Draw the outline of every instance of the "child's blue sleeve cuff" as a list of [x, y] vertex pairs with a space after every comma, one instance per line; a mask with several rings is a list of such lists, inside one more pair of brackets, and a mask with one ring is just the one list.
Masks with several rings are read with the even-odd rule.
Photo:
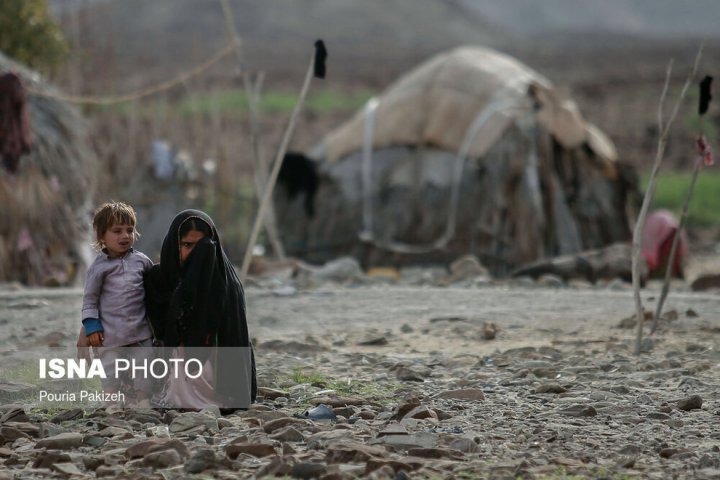
[[99, 332], [103, 332], [104, 330], [102, 326], [101, 320], [96, 318], [87, 318], [82, 321], [85, 328], [85, 332], [86, 336], [88, 336], [93, 333]]

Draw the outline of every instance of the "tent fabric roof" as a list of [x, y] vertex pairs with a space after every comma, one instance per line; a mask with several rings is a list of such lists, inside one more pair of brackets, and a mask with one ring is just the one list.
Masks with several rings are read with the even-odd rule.
[[[558, 99], [550, 82], [538, 73], [511, 57], [488, 48], [469, 46], [436, 55], [399, 79], [378, 97], [374, 118], [372, 145], [374, 149], [400, 145], [430, 146], [454, 152], [459, 151], [469, 128], [480, 119], [481, 125], [469, 146], [468, 155], [477, 157], [483, 156], [514, 121], [537, 114], [536, 120], [566, 148], [576, 147], [587, 141], [600, 158], [607, 162], [614, 162], [616, 155], [610, 140], [595, 127], [585, 123], [575, 103], [568, 99]], [[366, 109], [362, 109], [347, 122], [331, 132], [323, 139], [325, 159], [332, 162], [362, 148]]]

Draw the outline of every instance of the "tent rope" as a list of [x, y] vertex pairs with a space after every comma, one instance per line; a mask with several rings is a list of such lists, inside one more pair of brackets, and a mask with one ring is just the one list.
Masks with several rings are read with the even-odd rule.
[[495, 99], [477, 114], [473, 122], [466, 132], [463, 141], [457, 154], [454, 163], [449, 211], [445, 231], [442, 236], [433, 242], [422, 245], [412, 245], [407, 243], [394, 241], [381, 241], [376, 239], [372, 227], [372, 178], [371, 174], [375, 112], [380, 102], [374, 97], [366, 104], [362, 153], [362, 160], [363, 228], [359, 235], [360, 240], [382, 249], [396, 253], [413, 254], [423, 254], [442, 249], [451, 241], [455, 234], [460, 195], [460, 189], [463, 173], [472, 144], [482, 128], [493, 115], [519, 109], [523, 111], [528, 109], [524, 106], [518, 105], [517, 98], [507, 98], [503, 95], [497, 95]]

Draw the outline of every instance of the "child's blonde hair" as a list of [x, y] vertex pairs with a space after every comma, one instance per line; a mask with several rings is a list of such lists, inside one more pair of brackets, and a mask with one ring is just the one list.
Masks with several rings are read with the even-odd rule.
[[93, 246], [99, 250], [103, 248], [103, 244], [102, 239], [108, 229], [115, 225], [128, 225], [134, 227], [133, 236], [133, 242], [139, 237], [139, 232], [136, 227], [136, 213], [132, 207], [122, 202], [110, 202], [102, 205], [95, 211], [93, 219], [93, 227], [96, 238]]

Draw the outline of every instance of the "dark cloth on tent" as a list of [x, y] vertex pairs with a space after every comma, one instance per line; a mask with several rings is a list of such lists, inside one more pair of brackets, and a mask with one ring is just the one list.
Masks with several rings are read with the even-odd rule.
[[5, 168], [12, 173], [16, 173], [21, 155], [31, 152], [31, 139], [28, 104], [25, 92], [19, 77], [13, 73], [0, 74], [0, 157]]
[[[145, 278], [147, 310], [156, 339], [161, 341], [164, 346], [207, 347], [252, 347], [248, 330], [243, 287], [233, 267], [222, 248], [216, 227], [208, 215], [198, 210], [185, 210], [176, 215], [162, 244], [160, 263], [149, 270]], [[204, 221], [211, 229], [211, 238], [206, 237], [197, 243], [184, 263], [180, 262], [179, 233], [184, 222], [190, 219]], [[229, 392], [237, 385], [230, 369], [216, 369], [216, 388], [219, 393]], [[251, 401], [255, 400], [257, 387], [254, 356], [251, 352]]]

